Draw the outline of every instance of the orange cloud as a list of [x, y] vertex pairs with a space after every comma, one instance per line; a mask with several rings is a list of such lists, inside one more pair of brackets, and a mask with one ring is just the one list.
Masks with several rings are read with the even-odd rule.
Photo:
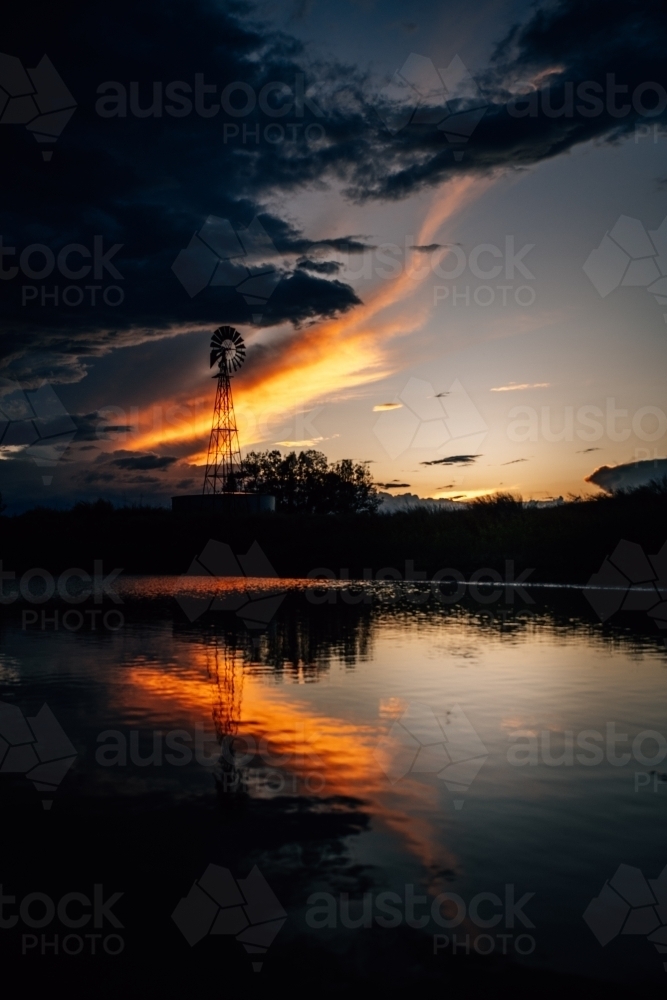
[[545, 388], [550, 386], [550, 383], [535, 383], [531, 384], [525, 383], [519, 384], [511, 383], [508, 385], [490, 388], [490, 391], [495, 392], [501, 392], [516, 391], [537, 388]]
[[[373, 289], [364, 303], [343, 316], [319, 322], [290, 334], [253, 367], [245, 371], [234, 385], [235, 408], [242, 444], [248, 445], [267, 439], [270, 422], [298, 409], [304, 409], [333, 391], [352, 388], [385, 378], [396, 369], [388, 357], [388, 341], [420, 329], [430, 313], [427, 304], [401, 309], [401, 305], [413, 296], [431, 272], [421, 261], [419, 268], [404, 269], [394, 278]], [[420, 246], [431, 243], [444, 223], [450, 220], [489, 187], [493, 180], [464, 177], [452, 181], [437, 195], [429, 207], [417, 239]], [[158, 429], [152, 428], [126, 445], [134, 450], [149, 450], [164, 445], [196, 440], [199, 447], [189, 460], [205, 460], [204, 444], [210, 429], [211, 400], [207, 408], [201, 406], [190, 421]]]

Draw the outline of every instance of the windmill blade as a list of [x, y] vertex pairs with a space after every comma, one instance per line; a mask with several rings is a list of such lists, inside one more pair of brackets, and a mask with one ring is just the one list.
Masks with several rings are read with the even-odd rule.
[[242, 346], [238, 347], [234, 355], [230, 360], [233, 365], [235, 370], [240, 368], [245, 360], [245, 354], [246, 352], [245, 345], [240, 345]]

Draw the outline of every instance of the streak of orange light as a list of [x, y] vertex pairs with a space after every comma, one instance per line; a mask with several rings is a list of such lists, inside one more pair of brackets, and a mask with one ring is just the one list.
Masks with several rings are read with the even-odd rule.
[[[234, 388], [237, 419], [243, 443], [247, 445], [265, 439], [267, 425], [278, 417], [305, 407], [335, 390], [354, 387], [385, 378], [395, 370], [387, 357], [386, 346], [388, 341], [419, 329], [430, 312], [426, 306], [379, 319], [381, 313], [413, 295], [431, 272], [427, 266], [416, 269], [403, 269], [397, 277], [372, 290], [364, 303], [342, 316], [321, 322], [292, 334], [268, 360], [245, 372]], [[417, 237], [419, 245], [430, 245], [443, 224], [452, 218], [489, 187], [493, 180], [468, 177], [454, 179], [431, 203]], [[161, 445], [205, 438], [210, 430], [210, 405], [189, 423], [151, 430], [132, 439], [131, 450], [151, 450]], [[192, 459], [203, 460], [206, 453], [195, 452]], [[171, 398], [164, 406], [174, 405]]]
[[[436, 789], [408, 776], [402, 779], [399, 789], [391, 788], [373, 753], [380, 733], [376, 726], [350, 722], [314, 710], [307, 702], [287, 695], [285, 687], [273, 688], [247, 671], [243, 677], [243, 707], [238, 732], [239, 737], [251, 737], [267, 756], [267, 761], [287, 759], [284, 769], [302, 779], [312, 779], [305, 786], [325, 798], [336, 796], [355, 797], [361, 800], [365, 812], [376, 817], [403, 840], [408, 850], [430, 871], [450, 869], [456, 864], [452, 854], [440, 841], [437, 828], [427, 816], [437, 808], [438, 793]], [[194, 649], [188, 647], [189, 669], [176, 672], [142, 664], [128, 667], [124, 675], [124, 701], [128, 701], [135, 711], [143, 705], [155, 711], [157, 700], [161, 713], [211, 717], [216, 695], [212, 667], [214, 657], [212, 648]], [[406, 816], [406, 799], [413, 808]], [[313, 779], [319, 776], [323, 784], [313, 784]], [[237, 672], [243, 669], [239, 661], [234, 665]], [[265, 745], [259, 741], [270, 733]]]

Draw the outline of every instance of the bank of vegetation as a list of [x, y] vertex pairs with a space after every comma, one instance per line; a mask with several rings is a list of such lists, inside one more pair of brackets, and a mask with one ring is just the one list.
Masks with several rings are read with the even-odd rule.
[[622, 538], [640, 544], [648, 555], [658, 552], [667, 539], [667, 481], [623, 493], [567, 502], [554, 507], [530, 508], [508, 494], [479, 499], [459, 511], [415, 509], [385, 515], [372, 509], [325, 513], [281, 506], [276, 513], [240, 516], [210, 515], [176, 515], [166, 508], [142, 506], [115, 507], [107, 501], [79, 503], [68, 510], [38, 508], [12, 517], [0, 516], [0, 556], [6, 568], [20, 573], [32, 567], [44, 567], [55, 573], [76, 565], [89, 570], [94, 559], [136, 574], [182, 574], [210, 538], [229, 543], [236, 553], [245, 553], [256, 540], [281, 577], [304, 577], [324, 568], [337, 577], [362, 578], [389, 569], [403, 577], [413, 572], [429, 576], [448, 566], [468, 575], [486, 566], [505, 574], [508, 559], [516, 574], [531, 567], [531, 580], [584, 583]]

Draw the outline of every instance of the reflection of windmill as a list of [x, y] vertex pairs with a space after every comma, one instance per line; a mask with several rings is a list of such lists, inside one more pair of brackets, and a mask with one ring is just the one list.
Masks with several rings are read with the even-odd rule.
[[243, 670], [239, 669], [237, 678], [237, 666], [235, 654], [225, 643], [220, 648], [216, 638], [212, 649], [212, 658], [207, 657], [207, 670], [210, 681], [215, 685], [212, 715], [217, 737], [220, 742], [222, 752], [219, 763], [221, 770], [220, 780], [225, 791], [236, 788], [238, 781], [237, 769], [233, 759], [233, 748], [234, 738], [237, 734], [241, 712], [243, 681]]
[[203, 490], [203, 494], [232, 493], [236, 491], [236, 479], [241, 463], [239, 440], [235, 419], [231, 387], [231, 375], [240, 368], [245, 358], [246, 348], [239, 332], [231, 326], [221, 326], [214, 333], [211, 340], [210, 366], [218, 365], [216, 394]]

